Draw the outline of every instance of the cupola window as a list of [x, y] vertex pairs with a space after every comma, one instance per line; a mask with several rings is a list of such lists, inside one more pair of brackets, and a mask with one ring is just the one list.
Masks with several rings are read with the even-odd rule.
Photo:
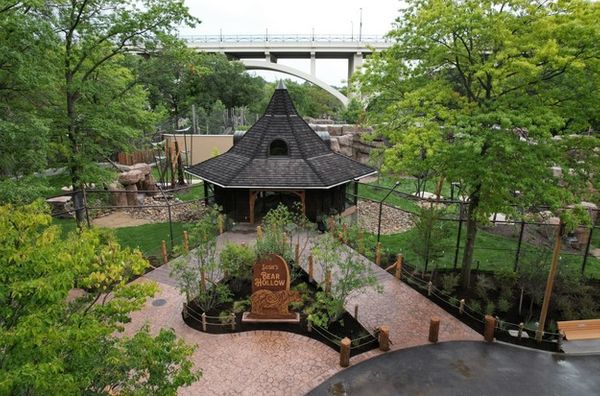
[[276, 139], [271, 142], [269, 149], [269, 155], [272, 156], [287, 156], [288, 154], [288, 146], [286, 142], [280, 139]]

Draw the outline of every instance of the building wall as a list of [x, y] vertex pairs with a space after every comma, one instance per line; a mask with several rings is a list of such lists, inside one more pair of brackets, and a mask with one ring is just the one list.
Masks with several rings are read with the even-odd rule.
[[192, 165], [202, 162], [210, 158], [214, 157], [214, 153], [218, 151], [219, 155], [229, 150], [233, 145], [233, 135], [203, 135], [165, 134], [164, 136], [168, 144], [170, 144], [177, 140], [180, 150], [189, 152], [189, 164]]

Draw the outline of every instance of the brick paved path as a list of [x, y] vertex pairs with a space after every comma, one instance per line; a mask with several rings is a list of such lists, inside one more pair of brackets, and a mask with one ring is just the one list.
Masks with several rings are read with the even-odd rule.
[[[302, 395], [339, 371], [339, 354], [330, 348], [314, 340], [291, 333], [271, 331], [259, 331], [225, 335], [206, 334], [187, 327], [181, 317], [183, 298], [169, 274], [168, 266], [163, 266], [139, 278], [137, 282], [156, 281], [160, 290], [141, 310], [132, 314], [132, 321], [126, 327], [126, 333], [132, 333], [147, 322], [154, 333], [163, 328], [173, 328], [178, 336], [198, 347], [192, 358], [198, 368], [203, 370], [203, 377], [191, 386], [180, 391], [180, 395]], [[352, 297], [346, 307], [349, 312], [354, 312], [354, 305], [359, 304], [359, 321], [369, 330], [383, 324], [389, 325], [394, 349], [427, 343], [428, 318], [434, 314], [442, 319], [440, 341], [459, 339], [482, 339], [479, 335], [409, 287], [362, 257], [374, 270], [383, 287], [383, 293], [367, 290]], [[218, 248], [222, 248], [227, 241], [252, 244], [256, 236], [246, 228], [245, 232], [225, 233], [219, 239]], [[381, 353], [376, 350], [362, 354], [351, 359], [352, 365]], [[303, 253], [302, 265], [306, 266], [306, 257], [309, 253], [311, 242], [301, 237], [306, 244]], [[323, 279], [316, 264], [316, 279]], [[348, 248], [345, 254], [358, 254]], [[165, 300], [156, 305], [157, 300]]]
[[[431, 317], [437, 317], [441, 319], [439, 341], [464, 340], [481, 340], [482, 336], [410, 287], [393, 276], [351, 248], [344, 246], [344, 250], [341, 254], [345, 256], [352, 255], [357, 259], [362, 261], [371, 268], [383, 289], [380, 294], [372, 288], [367, 288], [351, 295], [346, 305], [346, 310], [354, 315], [355, 305], [358, 305], [358, 320], [367, 330], [371, 331], [382, 325], [388, 325], [390, 329], [390, 338], [392, 342], [392, 349], [399, 349], [428, 343], [429, 322]], [[315, 279], [321, 281], [325, 278], [315, 260]], [[306, 257], [311, 248], [305, 248], [302, 265], [306, 270], [307, 262]], [[314, 244], [320, 236], [308, 238], [308, 245]], [[334, 284], [337, 274], [332, 274]]]

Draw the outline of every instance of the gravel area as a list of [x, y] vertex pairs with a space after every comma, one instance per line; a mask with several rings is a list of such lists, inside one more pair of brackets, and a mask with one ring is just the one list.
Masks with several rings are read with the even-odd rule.
[[[405, 212], [398, 209], [392, 208], [384, 205], [382, 213], [381, 230], [381, 234], [391, 234], [405, 232], [414, 226], [411, 218], [411, 214]], [[359, 201], [358, 205], [359, 223], [362, 228], [371, 233], [376, 234], [378, 226], [379, 204], [371, 201]]]

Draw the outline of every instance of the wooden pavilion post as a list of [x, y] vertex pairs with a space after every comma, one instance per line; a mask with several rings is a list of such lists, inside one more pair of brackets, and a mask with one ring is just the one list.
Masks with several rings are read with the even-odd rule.
[[254, 224], [255, 220], [255, 215], [254, 211], [257, 194], [259, 192], [251, 190], [249, 192], [249, 220], [250, 224]]

